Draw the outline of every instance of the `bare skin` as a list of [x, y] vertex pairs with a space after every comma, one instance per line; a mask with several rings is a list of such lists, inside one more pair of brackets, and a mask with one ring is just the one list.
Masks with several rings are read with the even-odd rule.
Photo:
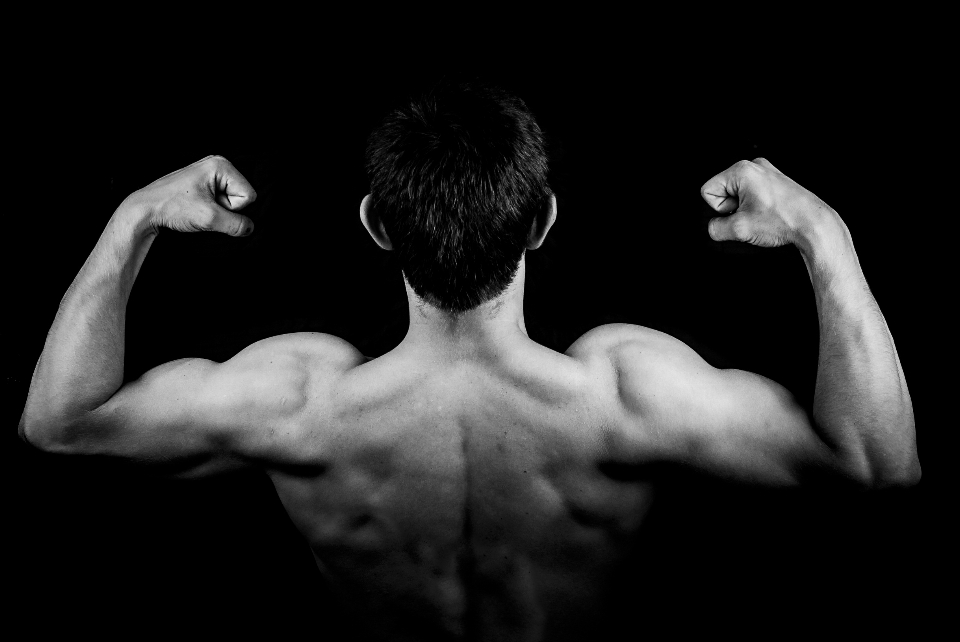
[[[861, 272], [849, 233], [837, 213], [764, 160], [738, 164], [705, 183], [701, 195], [721, 216], [710, 223], [711, 237], [769, 246], [792, 243], [802, 252], [815, 291], [820, 322], [820, 355], [813, 417], [807, 415], [778, 383], [743, 371], [714, 369], [676, 338], [639, 326], [609, 324], [588, 332], [561, 355], [528, 339], [523, 320], [524, 261], [513, 283], [497, 298], [454, 320], [424, 302], [407, 286], [411, 325], [403, 342], [385, 356], [369, 360], [340, 338], [310, 333], [279, 336], [252, 345], [224, 364], [189, 358], [158, 367], [123, 385], [124, 309], [136, 275], [160, 225], [179, 230], [248, 234], [253, 222], [237, 212], [256, 197], [251, 185], [223, 158], [211, 157], [159, 180], [123, 201], [62, 302], [33, 377], [19, 430], [30, 443], [53, 452], [114, 455], [154, 465], [176, 476], [202, 476], [240, 467], [257, 467], [268, 472], [287, 511], [352, 616], [380, 639], [581, 640], [603, 611], [604, 588], [644, 521], [655, 482], [648, 473], [655, 464], [674, 464], [749, 483], [790, 487], [817, 476], [867, 487], [914, 484], [920, 475], [911, 402], [892, 338]], [[375, 242], [390, 250], [390, 240], [363, 200], [361, 218]], [[538, 248], [556, 217], [555, 201], [548, 215], [533, 224], [527, 248]]]

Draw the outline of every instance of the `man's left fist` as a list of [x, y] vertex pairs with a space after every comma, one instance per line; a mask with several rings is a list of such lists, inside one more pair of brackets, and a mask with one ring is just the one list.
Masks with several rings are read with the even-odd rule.
[[158, 180], [128, 197], [126, 204], [143, 209], [151, 226], [155, 228], [164, 227], [183, 232], [214, 231], [236, 236], [245, 236], [253, 231], [254, 225], [250, 219], [236, 212], [256, 199], [256, 191], [228, 160], [219, 156], [208, 157]]

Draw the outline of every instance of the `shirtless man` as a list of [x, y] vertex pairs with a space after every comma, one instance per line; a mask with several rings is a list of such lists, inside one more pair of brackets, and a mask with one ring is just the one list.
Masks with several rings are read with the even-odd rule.
[[253, 188], [226, 159], [212, 156], [154, 182], [122, 202], [62, 302], [34, 374], [19, 430], [26, 440], [50, 452], [109, 455], [161, 466], [179, 476], [199, 476], [253, 466], [268, 472], [285, 507], [360, 629], [355, 639], [585, 640], [603, 611], [604, 588], [645, 520], [657, 465], [673, 464], [729, 479], [771, 486], [794, 486], [814, 477], [866, 487], [913, 484], [920, 475], [911, 402], [892, 338], [859, 266], [849, 232], [836, 212], [763, 159], [738, 163], [705, 183], [701, 195], [720, 215], [709, 224], [711, 238], [770, 247], [791, 243], [801, 251], [814, 289], [820, 323], [820, 354], [813, 414], [808, 416], [781, 385], [745, 371], [714, 369], [683, 343], [658, 331], [623, 324], [596, 327], [560, 355], [529, 340], [523, 321], [524, 252], [539, 247], [557, 217], [556, 201], [547, 185], [542, 135], [522, 102], [494, 89], [449, 89], [397, 111], [373, 134], [367, 154], [372, 190], [359, 206], [362, 223], [379, 247], [398, 252], [406, 283], [410, 324], [403, 342], [382, 357], [370, 360], [336, 336], [308, 333], [279, 336], [255, 343], [224, 364], [186, 358], [156, 367], [134, 382], [123, 383], [124, 315], [131, 288], [158, 228], [249, 235], [254, 223], [238, 212], [257, 197]]

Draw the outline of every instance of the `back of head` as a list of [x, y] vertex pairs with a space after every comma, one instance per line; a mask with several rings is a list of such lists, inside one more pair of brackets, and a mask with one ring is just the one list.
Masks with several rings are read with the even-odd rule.
[[550, 190], [547, 184], [547, 163], [543, 135], [523, 101], [499, 89], [480, 83], [444, 83], [390, 113], [369, 138], [365, 162], [371, 183], [371, 206], [381, 219], [411, 288], [426, 302], [452, 315], [465, 312], [501, 294], [514, 278], [536, 216], [549, 207]]

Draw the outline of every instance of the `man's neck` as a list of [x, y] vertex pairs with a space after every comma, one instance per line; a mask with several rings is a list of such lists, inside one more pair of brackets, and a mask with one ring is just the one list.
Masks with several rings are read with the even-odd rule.
[[521, 259], [516, 276], [511, 284], [497, 297], [467, 312], [457, 315], [444, 312], [424, 301], [413, 290], [405, 280], [409, 311], [409, 328], [401, 346], [423, 353], [428, 352], [438, 357], [460, 358], [466, 356], [495, 353], [517, 340], [527, 336], [523, 315], [523, 297], [525, 277], [525, 261]]

